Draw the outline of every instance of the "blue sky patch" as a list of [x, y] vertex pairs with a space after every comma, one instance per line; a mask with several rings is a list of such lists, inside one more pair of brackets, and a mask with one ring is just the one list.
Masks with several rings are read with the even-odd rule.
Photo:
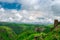
[[21, 4], [17, 3], [10, 3], [4, 2], [0, 2], [0, 5], [5, 9], [15, 9], [20, 10], [21, 8]]

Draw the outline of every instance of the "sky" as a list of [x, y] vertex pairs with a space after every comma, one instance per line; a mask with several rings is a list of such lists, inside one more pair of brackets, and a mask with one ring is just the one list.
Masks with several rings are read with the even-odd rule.
[[60, 0], [0, 0], [0, 21], [5, 22], [17, 22], [30, 23], [53, 23], [54, 21], [54, 19], [56, 19], [60, 20]]

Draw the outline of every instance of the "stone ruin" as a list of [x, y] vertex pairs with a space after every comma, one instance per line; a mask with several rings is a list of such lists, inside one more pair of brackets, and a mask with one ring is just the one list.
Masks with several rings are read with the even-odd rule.
[[60, 23], [57, 19], [55, 20], [54, 21], [54, 28], [56, 28]]

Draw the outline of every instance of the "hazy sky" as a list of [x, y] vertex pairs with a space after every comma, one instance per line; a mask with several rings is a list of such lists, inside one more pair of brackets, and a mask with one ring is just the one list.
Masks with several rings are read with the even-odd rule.
[[60, 20], [60, 0], [0, 0], [0, 21], [9, 22], [19, 22], [32, 23], [36, 22], [39, 23], [53, 23], [54, 19], [56, 19]]

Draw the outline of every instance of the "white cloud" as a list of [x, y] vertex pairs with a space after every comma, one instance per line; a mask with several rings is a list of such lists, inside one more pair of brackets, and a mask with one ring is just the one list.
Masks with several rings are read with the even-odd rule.
[[[41, 23], [47, 22], [47, 23], [49, 22], [49, 23], [53, 23], [53, 21], [54, 19], [60, 19], [60, 15], [59, 15], [60, 14], [60, 6], [59, 5], [60, 5], [60, 1], [58, 0], [58, 1], [56, 0], [55, 1], [52, 1], [52, 0], [33, 0], [31, 1], [31, 0], [0, 0], [0, 1], [3, 1], [3, 2], [9, 2], [9, 3], [18, 2], [18, 3], [22, 4], [22, 7], [21, 10], [18, 11], [17, 10], [6, 10], [2, 8], [0, 9], [0, 21], [12, 21], [12, 22], [16, 22], [17, 21], [17, 22], [27, 22], [28, 23], [28, 22], [41, 22]], [[52, 8], [52, 6], [54, 7]], [[59, 17], [58, 17], [59, 16]]]
[[56, 16], [60, 16], [60, 1], [57, 1], [53, 3], [51, 9], [54, 15]]
[[42, 23], [47, 22], [48, 24], [48, 22], [52, 23], [52, 21], [51, 16], [47, 13], [40, 11], [32, 11], [22, 10], [16, 11], [18, 10], [6, 10], [2, 8], [0, 10], [0, 21], [9, 22], [21, 22], [30, 23], [34, 22], [32, 23], [37, 22], [37, 23], [41, 22]]
[[[17, 22], [39, 22], [41, 20], [37, 18], [42, 18], [42, 17], [45, 18], [46, 14], [44, 12], [40, 12], [40, 11], [26, 11], [26, 10], [17, 11], [17, 10], [6, 10], [2, 8], [2, 9], [0, 9], [1, 12], [0, 13], [1, 16], [0, 16], [0, 21], [5, 21], [5, 22], [8, 21], [8, 22], [16, 22], [17, 21]], [[3, 10], [2, 10], [3, 9]], [[1, 10], [2, 10], [2, 11]], [[4, 10], [4, 11], [3, 10]]]
[[2, 8], [0, 8], [0, 12], [4, 12], [5, 10]]

